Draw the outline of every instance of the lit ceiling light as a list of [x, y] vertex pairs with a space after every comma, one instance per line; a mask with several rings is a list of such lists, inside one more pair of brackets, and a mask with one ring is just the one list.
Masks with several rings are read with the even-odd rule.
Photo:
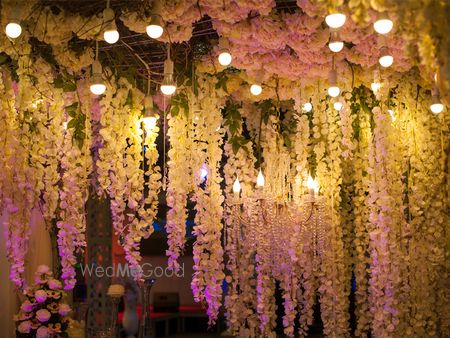
[[146, 33], [147, 31], [148, 36], [154, 39], [157, 39], [161, 37], [164, 31], [161, 17], [157, 15], [152, 15], [150, 23], [146, 28]]
[[142, 121], [144, 125], [145, 130], [148, 131], [154, 129], [156, 126], [157, 120], [158, 118], [154, 110], [153, 101], [150, 95], [146, 95], [144, 99], [144, 104], [145, 112]]
[[333, 13], [326, 16], [325, 20], [328, 26], [331, 28], [337, 29], [341, 27], [345, 24], [346, 19], [346, 15], [341, 13]]
[[384, 45], [381, 49], [380, 54], [379, 63], [382, 67], [386, 68], [390, 67], [393, 63], [394, 59], [392, 55], [390, 54], [389, 49], [385, 46]]
[[336, 69], [332, 69], [329, 73], [329, 85], [328, 92], [329, 96], [334, 97], [340, 96], [339, 95], [340, 93], [340, 89], [337, 84], [337, 74]]
[[260, 168], [257, 178], [257, 187], [261, 187], [260, 188], [264, 187], [265, 183], [265, 179], [263, 173], [262, 175], [262, 171]]
[[219, 41], [219, 54], [218, 59], [219, 63], [223, 66], [227, 66], [231, 64], [232, 60], [232, 56], [229, 49], [229, 45], [228, 40], [224, 39], [225, 38], [220, 38]]
[[306, 102], [303, 106], [303, 110], [306, 112], [310, 112], [311, 111], [313, 107], [311, 103], [310, 102]]
[[241, 186], [238, 178], [237, 177], [233, 184], [233, 192], [235, 195], [239, 195], [239, 194], [241, 190]]
[[22, 28], [20, 24], [20, 18], [19, 16], [17, 4], [14, 4], [12, 7], [9, 19], [7, 24], [5, 27], [5, 32], [8, 37], [12, 39], [18, 38], [21, 34], [22, 32]]
[[164, 63], [164, 77], [163, 81], [161, 85], [161, 91], [164, 95], [169, 96], [175, 93], [176, 89], [176, 85], [174, 80], [173, 78], [174, 66], [173, 62], [170, 58], [170, 45], [168, 48], [168, 53], [167, 58]]
[[262, 92], [262, 85], [259, 83], [255, 83], [251, 85], [250, 90], [251, 94], [255, 96], [259, 96]]
[[376, 32], [380, 34], [385, 34], [389, 33], [392, 29], [393, 28], [393, 24], [392, 20], [389, 19], [386, 12], [382, 12], [384, 13], [379, 13], [378, 16], [377, 20], [374, 22], [373, 26]]
[[111, 8], [107, 7], [103, 12], [103, 18], [105, 25], [106, 23], [106, 28], [104, 32], [104, 39], [107, 43], [112, 44], [116, 43], [119, 39], [119, 33], [116, 26], [115, 19], [114, 11]]
[[435, 85], [432, 90], [432, 98], [431, 102], [430, 109], [434, 114], [438, 114], [442, 112], [444, 108], [444, 106], [441, 102], [440, 98], [439, 91]]
[[329, 45], [328, 45], [330, 50], [336, 53], [341, 51], [343, 49], [344, 45], [344, 43], [340, 37], [338, 32], [336, 31], [332, 31], [330, 37]]
[[333, 106], [335, 110], [340, 111], [342, 109], [343, 105], [343, 103], [339, 101], [338, 101], [334, 103]]
[[307, 179], [307, 180], [306, 184], [309, 191], [312, 194], [316, 193], [317, 194], [319, 190], [319, 186], [317, 180], [312, 178], [312, 177], [310, 174]]
[[380, 73], [378, 69], [377, 68], [374, 72], [374, 79], [372, 83], [371, 84], [371, 88], [375, 95], [377, 94], [381, 87], [381, 84]]
[[96, 59], [93, 64], [92, 67], [92, 76], [90, 88], [91, 92], [95, 95], [101, 95], [105, 92], [106, 88], [105, 84], [103, 83], [102, 74], [102, 67], [99, 61]]

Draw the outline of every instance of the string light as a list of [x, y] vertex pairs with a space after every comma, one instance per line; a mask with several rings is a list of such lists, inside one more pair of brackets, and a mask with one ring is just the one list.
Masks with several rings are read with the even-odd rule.
[[164, 95], [169, 96], [175, 93], [176, 89], [176, 85], [173, 78], [174, 66], [173, 62], [170, 57], [170, 47], [169, 45], [168, 50], [167, 58], [164, 63], [164, 77], [163, 81], [161, 85], [161, 91]]
[[325, 20], [327, 24], [330, 28], [337, 29], [341, 27], [345, 24], [346, 20], [346, 15], [341, 13], [333, 13], [326, 16]]
[[102, 67], [99, 61], [98, 60], [98, 41], [96, 41], [96, 57], [94, 62], [92, 65], [92, 77], [91, 81], [90, 90], [94, 95], [101, 95], [105, 92], [106, 88], [105, 84], [103, 83], [102, 74]]
[[390, 67], [393, 63], [394, 59], [392, 55], [390, 54], [389, 49], [385, 46], [384, 45], [381, 49], [380, 54], [379, 63], [382, 67], [386, 68]]
[[391, 117], [392, 121], [393, 122], [397, 121], [396, 120], [396, 117], [394, 111], [392, 109], [388, 109], [388, 112]]
[[264, 187], [265, 183], [265, 179], [263, 173], [262, 175], [262, 171], [260, 168], [257, 178], [257, 187], [261, 188]]
[[146, 33], [147, 31], [148, 36], [154, 39], [157, 39], [161, 37], [164, 31], [161, 17], [157, 15], [152, 15], [150, 23], [146, 28]]
[[219, 63], [223, 66], [227, 66], [231, 64], [232, 60], [232, 56], [229, 49], [229, 45], [228, 41], [220, 37], [219, 42], [219, 54], [218, 59]]
[[144, 99], [144, 104], [145, 112], [142, 121], [144, 123], [144, 127], [146, 131], [153, 130], [156, 126], [157, 120], [157, 116], [154, 111], [153, 101], [151, 96], [150, 95], [146, 95]]
[[328, 77], [329, 82], [329, 86], [328, 91], [329, 96], [334, 97], [335, 97], [339, 96], [340, 92], [340, 89], [337, 84], [337, 74], [336, 69], [333, 68], [329, 73], [329, 79]]
[[377, 68], [374, 72], [374, 79], [372, 83], [371, 84], [371, 88], [374, 94], [376, 95], [380, 89], [381, 87], [381, 82], [380, 73], [378, 69]]
[[311, 174], [310, 176], [309, 174], [307, 180], [306, 184], [310, 194], [312, 195], [317, 194], [319, 190], [319, 186], [317, 180], [312, 178]]
[[259, 83], [255, 83], [251, 85], [250, 90], [251, 94], [255, 96], [259, 96], [262, 92], [262, 85]]
[[5, 27], [5, 32], [8, 37], [14, 39], [19, 37], [22, 33], [22, 28], [20, 24], [18, 9], [18, 7], [17, 3], [12, 6], [11, 12], [8, 23]]
[[115, 20], [115, 16], [114, 12], [109, 6], [109, 0], [108, 0], [107, 5], [103, 12], [103, 18], [105, 25], [106, 23], [106, 28], [104, 32], [104, 39], [107, 43], [112, 44], [116, 43], [119, 39], [120, 36], [116, 26]]
[[306, 112], [310, 112], [313, 108], [312, 104], [310, 102], [306, 102], [303, 106], [303, 110]]
[[241, 190], [241, 186], [238, 178], [236, 176], [236, 179], [233, 184], [233, 192], [235, 196], [239, 196], [239, 194]]
[[393, 26], [393, 22], [388, 17], [386, 12], [382, 12], [384, 13], [379, 13], [378, 16], [377, 20], [374, 22], [373, 26], [376, 32], [380, 34], [387, 34], [392, 30]]
[[343, 103], [339, 101], [335, 101], [333, 105], [335, 110], [340, 111], [342, 109], [343, 105]]
[[430, 109], [434, 114], [438, 114], [442, 112], [444, 108], [444, 106], [441, 102], [438, 88], [435, 85], [432, 90], [432, 97], [431, 102]]
[[340, 37], [339, 33], [336, 31], [332, 31], [330, 35], [330, 40], [328, 45], [330, 50], [335, 53], [339, 52], [343, 49], [344, 45], [344, 43]]

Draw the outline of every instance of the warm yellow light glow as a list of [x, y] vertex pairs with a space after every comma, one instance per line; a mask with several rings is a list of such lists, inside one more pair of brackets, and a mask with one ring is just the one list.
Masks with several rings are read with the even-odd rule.
[[260, 168], [257, 178], [257, 186], [261, 188], [264, 187], [265, 183], [265, 179], [263, 174], [262, 173], [261, 169]]
[[241, 190], [241, 186], [238, 178], [237, 177], [233, 184], [233, 191], [235, 195], [239, 195], [239, 194]]
[[334, 97], [335, 97], [339, 96], [340, 92], [340, 88], [336, 86], [331, 86], [328, 88], [328, 92], [329, 96]]
[[388, 112], [391, 117], [392, 121], [393, 122], [397, 121], [396, 120], [396, 117], [394, 111], [390, 109], [388, 109]]
[[377, 82], [372, 82], [371, 84], [371, 88], [375, 95], [376, 94], [377, 94], [379, 90], [381, 87], [381, 83]]
[[311, 111], [313, 107], [311, 103], [310, 102], [306, 102], [303, 106], [303, 110], [307, 112], [310, 112]]
[[442, 112], [444, 108], [443, 104], [439, 102], [435, 102], [437, 103], [434, 103], [430, 105], [430, 109], [434, 114], [438, 114]]
[[331, 42], [331, 40], [329, 44], [329, 49], [334, 52], [336, 53], [341, 51], [342, 50], [344, 46], [344, 42], [342, 41], [335, 41]]
[[311, 175], [309, 175], [306, 183], [307, 187], [310, 192], [318, 193], [319, 187], [318, 183], [316, 179], [313, 179]]
[[329, 27], [332, 28], [336, 29], [341, 27], [345, 24], [346, 20], [346, 15], [341, 13], [334, 13], [327, 15], [325, 19], [326, 22]]
[[227, 50], [222, 50], [218, 57], [218, 59], [219, 63], [223, 66], [227, 66], [231, 64], [232, 60], [232, 56], [230, 52]]
[[257, 96], [261, 94], [262, 92], [262, 86], [259, 84], [252, 84], [250, 88], [250, 93], [251, 91], [252, 95]]
[[95, 95], [102, 95], [106, 90], [106, 86], [102, 83], [94, 83], [90, 85], [90, 91]]
[[386, 17], [385, 18], [381, 18], [376, 21], [375, 21], [373, 25], [376, 32], [380, 34], [386, 34], [390, 32], [392, 30], [393, 26], [393, 21]]
[[342, 102], [338, 101], [336, 102], [335, 102], [333, 106], [334, 106], [334, 110], [335, 108], [338, 112], [339, 111], [341, 110], [343, 106]]
[[154, 38], [152, 39], [157, 39], [161, 37], [163, 33], [163, 27], [159, 25], [153, 24], [146, 26], [146, 31], [149, 37]]
[[117, 30], [113, 29], [109, 30], [106, 30], [104, 33], [104, 39], [107, 43], [112, 44], [116, 43], [119, 39], [119, 33]]
[[148, 116], [146, 117], [145, 117], [141, 120], [143, 121], [145, 130], [151, 130], [155, 128], [156, 127], [157, 119], [156, 117], [152, 116]]
[[8, 37], [14, 39], [20, 36], [22, 32], [22, 28], [20, 24], [19, 23], [15, 21], [12, 21], [8, 23], [5, 28], [5, 32]]

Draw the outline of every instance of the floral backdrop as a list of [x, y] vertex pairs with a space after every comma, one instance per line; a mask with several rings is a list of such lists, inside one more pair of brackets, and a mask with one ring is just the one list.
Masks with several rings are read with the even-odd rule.
[[[75, 36], [83, 40], [101, 40], [102, 23], [100, 16], [86, 17], [45, 6], [36, 11], [37, 1], [20, 2], [25, 29], [22, 36], [14, 41], [0, 34], [0, 90], [2, 98], [0, 112], [0, 205], [9, 215], [6, 225], [10, 278], [19, 291], [26, 287], [23, 277], [32, 208], [40, 209], [50, 232], [55, 235], [61, 267], [59, 276], [66, 291], [75, 286], [75, 265], [86, 244], [85, 202], [92, 196], [110, 199], [113, 227], [139, 280], [140, 242], [152, 234], [161, 188], [166, 192], [169, 267], [176, 270], [185, 245], [188, 201], [195, 203], [194, 273], [191, 286], [196, 301], [206, 305], [211, 325], [216, 321], [223, 302], [229, 327], [237, 337], [274, 336], [276, 305], [273, 297], [276, 281], [283, 291], [283, 324], [286, 336], [305, 335], [313, 319], [313, 308], [318, 294], [325, 336], [349, 337], [349, 299], [352, 276], [356, 282], [356, 337], [444, 337], [450, 330], [450, 284], [449, 189], [450, 119], [447, 110], [436, 116], [429, 111], [434, 73], [444, 102], [449, 103], [450, 74], [449, 63], [448, 5], [443, 1], [321, 1], [297, 0], [299, 10], [291, 13], [274, 11], [275, 1], [162, 1], [153, 4], [167, 25], [161, 41], [175, 43], [191, 39], [193, 23], [207, 13], [219, 35], [229, 40], [234, 68], [224, 69], [207, 55], [189, 65], [190, 74], [180, 77], [176, 94], [169, 99], [153, 92], [161, 116], [153, 128], [141, 128], [145, 91], [104, 62], [105, 94], [97, 97], [89, 93], [90, 66], [94, 60], [94, 49], [74, 50], [68, 42]], [[256, 227], [252, 238], [239, 244], [237, 257], [232, 233], [224, 242], [225, 230], [236, 222], [229, 202], [233, 199], [232, 184], [238, 176], [244, 196], [253, 194], [258, 169], [264, 170], [267, 191], [283, 200], [298, 199], [303, 193], [303, 183], [310, 172], [319, 179], [321, 195], [326, 201], [323, 257], [316, 266], [309, 241], [277, 219], [269, 220], [270, 228]], [[328, 97], [326, 77], [332, 61], [327, 45], [330, 32], [323, 22], [328, 9], [340, 7], [350, 18], [340, 32], [346, 47], [335, 59], [342, 90], [340, 111], [334, 108], [335, 99]], [[378, 59], [379, 39], [371, 27], [377, 12], [389, 11], [395, 21], [394, 31], [385, 39], [396, 60], [391, 68], [383, 71], [381, 91], [374, 93], [369, 88]], [[125, 11], [119, 17], [129, 30], [142, 34], [148, 20], [142, 13]], [[264, 92], [256, 98], [249, 94], [248, 86], [259, 74], [263, 74]], [[161, 132], [167, 136], [167, 152], [158, 149], [156, 139]], [[4, 23], [11, 4], [6, 1], [1, 10]], [[228, 293], [222, 295], [222, 280], [226, 280]], [[158, 158], [168, 156], [163, 168]], [[312, 110], [303, 109], [306, 102], [312, 103]], [[198, 174], [206, 170], [207, 180]]]

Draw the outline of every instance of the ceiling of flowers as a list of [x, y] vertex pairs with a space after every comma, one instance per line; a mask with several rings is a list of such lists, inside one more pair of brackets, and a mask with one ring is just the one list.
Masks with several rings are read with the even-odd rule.
[[[140, 280], [140, 241], [151, 234], [162, 195], [168, 207], [166, 226], [169, 266], [176, 270], [186, 242], [187, 202], [194, 204], [195, 214], [192, 289], [195, 300], [205, 305], [212, 325], [224, 304], [230, 330], [238, 337], [275, 337], [275, 285], [283, 290], [283, 327], [287, 336], [306, 335], [313, 318], [313, 305], [319, 301], [325, 336], [392, 337], [443, 337], [450, 329], [449, 188], [450, 120], [448, 112], [450, 80], [449, 5], [447, 1], [415, 0], [330, 0], [122, 1], [1, 1], [1, 22], [6, 32], [0, 34], [0, 130], [0, 206], [7, 214], [8, 256], [11, 266], [10, 277], [19, 290], [26, 286], [23, 275], [29, 237], [31, 210], [38, 209], [56, 240], [61, 267], [57, 270], [67, 290], [74, 288], [77, 258], [86, 246], [86, 200], [94, 197], [110, 199], [113, 226], [128, 260]], [[350, 327], [349, 297], [353, 275], [356, 283], [356, 327]], [[226, 295], [221, 288], [224, 278], [228, 286]]]

